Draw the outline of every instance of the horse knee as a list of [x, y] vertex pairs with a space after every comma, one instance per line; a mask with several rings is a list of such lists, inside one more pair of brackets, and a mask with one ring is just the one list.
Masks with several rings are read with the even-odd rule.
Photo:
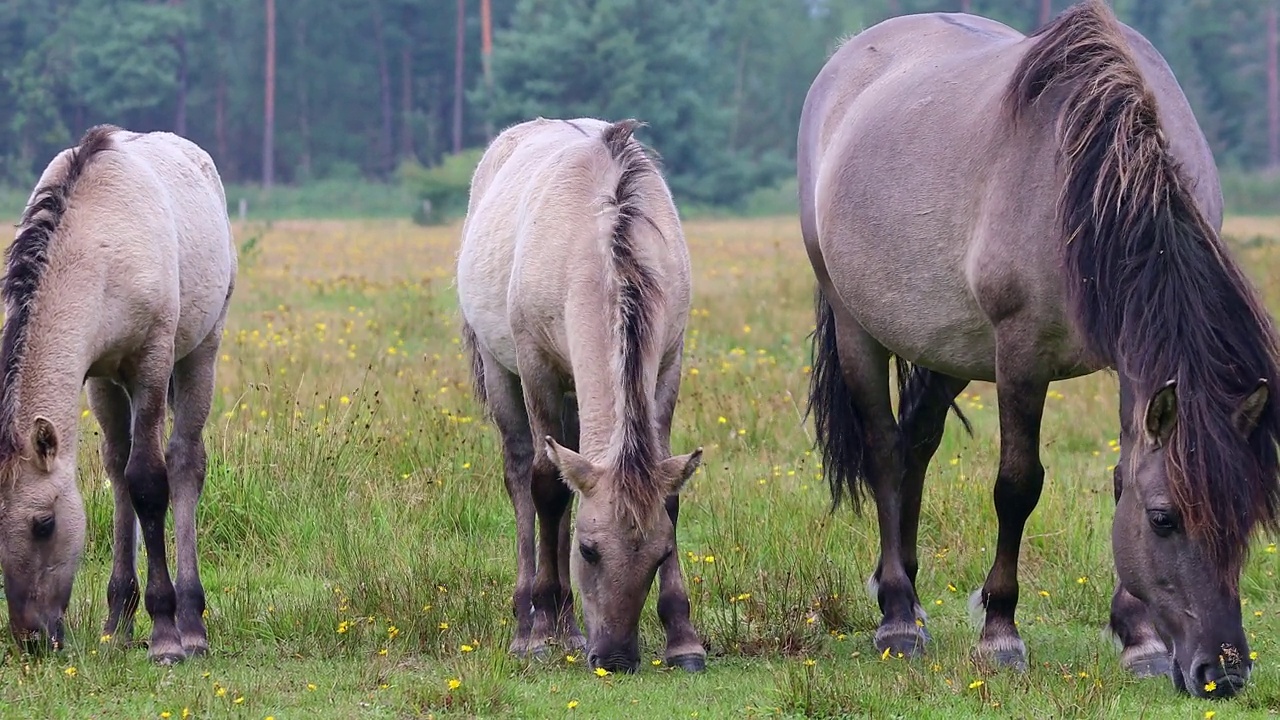
[[1014, 458], [1002, 462], [998, 474], [994, 492], [995, 507], [999, 516], [1016, 515], [1024, 518], [1028, 517], [1037, 504], [1041, 493], [1045, 471], [1038, 458], [1033, 457], [1028, 459]]
[[164, 517], [169, 505], [169, 488], [168, 475], [165, 465], [161, 462], [148, 463], [138, 462], [131, 462], [125, 472], [125, 481], [136, 513], [143, 522]]

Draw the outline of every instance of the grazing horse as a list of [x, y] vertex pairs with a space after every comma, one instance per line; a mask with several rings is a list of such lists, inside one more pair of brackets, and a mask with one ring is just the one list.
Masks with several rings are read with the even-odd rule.
[[[1139, 675], [1169, 673], [1177, 687], [1199, 694], [1231, 695], [1245, 685], [1252, 666], [1239, 610], [1239, 576], [1253, 529], [1277, 520], [1277, 443], [1280, 413], [1267, 394], [1277, 381], [1277, 340], [1271, 319], [1219, 236], [1223, 200], [1211, 153], [1180, 88], [1158, 52], [1099, 0], [1085, 0], [1029, 37], [991, 20], [964, 14], [933, 14], [893, 18], [849, 40], [829, 60], [807, 94], [798, 139], [798, 175], [803, 238], [818, 282], [814, 369], [809, 399], [835, 507], [847, 489], [857, 503], [865, 485], [875, 501], [880, 537], [880, 559], [870, 583], [884, 617], [875, 636], [876, 648], [917, 655], [928, 638], [915, 587], [922, 482], [956, 396], [973, 380], [996, 382], [1001, 451], [993, 498], [999, 525], [993, 565], [973, 604], [986, 613], [975, 654], [1003, 665], [1026, 667], [1026, 650], [1015, 625], [1018, 557], [1024, 526], [1041, 493], [1040, 429], [1048, 383], [1111, 368], [1119, 376], [1121, 457], [1114, 475], [1113, 553], [1118, 576], [1109, 625], [1122, 645], [1123, 665]], [[897, 418], [892, 415], [888, 365], [896, 357], [900, 393]]]
[[[6, 313], [0, 356], [0, 550], [12, 634], [31, 648], [62, 645], [63, 620], [84, 545], [86, 517], [75, 479], [81, 388], [87, 383], [91, 407], [102, 430], [101, 456], [115, 496], [113, 566], [107, 592], [109, 611], [104, 633], [129, 643], [140, 592], [136, 570], [136, 527], [140, 525], [149, 563], [144, 605], [152, 619], [149, 658], [167, 664], [206, 651], [205, 596], [198, 574], [195, 517], [207, 465], [202, 432], [210, 410], [218, 350], [237, 265], [221, 181], [210, 156], [190, 142], [169, 133], [136, 134], [111, 126], [96, 126], [49, 164], [30, 198], [7, 258], [7, 271], [2, 290]], [[166, 562], [165, 517], [172, 501], [177, 555], [176, 592]], [[167, 452], [164, 446], [166, 397], [175, 415]]]
[[[516, 514], [517, 579], [512, 604], [517, 627], [510, 651], [520, 655], [545, 653], [551, 640], [571, 650], [585, 646], [590, 666], [634, 672], [639, 663], [638, 622], [656, 572], [660, 576], [658, 612], [667, 635], [666, 662], [694, 672], [705, 667], [705, 652], [691, 623], [675, 540], [679, 491], [700, 464], [701, 451], [670, 458], [669, 435], [680, 382], [683, 339], [691, 297], [689, 259], [677, 213], [658, 167], [632, 135], [638, 123], [630, 120], [609, 124], [596, 119], [552, 120], [539, 118], [506, 129], [489, 145], [474, 174], [458, 260], [457, 279], [465, 339], [472, 355], [475, 391], [501, 432], [506, 486]], [[574, 618], [570, 577], [581, 593], [587, 634], [585, 644]], [[571, 488], [580, 498], [572, 541], [569, 533]], [[534, 513], [540, 526], [535, 569]]]

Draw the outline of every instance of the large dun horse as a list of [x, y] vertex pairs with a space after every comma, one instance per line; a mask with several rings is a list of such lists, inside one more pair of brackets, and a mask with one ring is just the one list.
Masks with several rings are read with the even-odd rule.
[[[206, 651], [205, 600], [197, 565], [195, 513], [207, 466], [202, 431], [210, 410], [218, 349], [237, 266], [221, 181], [210, 156], [190, 142], [168, 133], [139, 134], [99, 125], [49, 163], [30, 199], [9, 252], [2, 291], [6, 314], [0, 353], [0, 553], [12, 634], [26, 646], [62, 645], [63, 621], [85, 540], [86, 518], [75, 478], [81, 389], [87, 381], [90, 405], [102, 429], [102, 457], [115, 497], [113, 567], [107, 591], [109, 610], [104, 633], [128, 643], [139, 598], [135, 528], [140, 524], [149, 562], [144, 604], [153, 622], [148, 656], [166, 664]], [[165, 517], [172, 501], [177, 555], [176, 591], [166, 563]], [[166, 453], [164, 443], [167, 397], [175, 420]]]
[[[545, 654], [551, 641], [572, 649], [585, 645], [574, 618], [570, 571], [582, 597], [588, 662], [595, 668], [634, 671], [639, 664], [638, 621], [656, 572], [660, 579], [658, 612], [667, 635], [666, 662], [695, 672], [705, 667], [705, 652], [689, 618], [689, 603], [676, 552], [678, 493], [700, 463], [701, 450], [671, 458], [669, 436], [681, 375], [681, 352], [691, 293], [689, 259], [677, 213], [659, 169], [632, 135], [636, 121], [609, 124], [595, 119], [549, 120], [540, 118], [508, 128], [492, 142], [475, 171], [458, 260], [457, 281], [466, 340], [472, 354], [476, 390], [501, 433], [506, 482], [516, 517], [517, 581], [512, 603], [516, 624], [512, 653]], [[581, 500], [570, 541], [571, 486]], [[535, 557], [534, 514], [540, 527]]]
[[[1139, 674], [1168, 672], [1177, 686], [1199, 695], [1236, 693], [1252, 670], [1239, 601], [1239, 575], [1255, 527], [1276, 524], [1278, 410], [1267, 394], [1277, 381], [1277, 341], [1271, 320], [1219, 236], [1223, 202], [1211, 152], [1171, 71], [1149, 41], [1118, 21], [1101, 0], [1085, 0], [1028, 38], [994, 21], [963, 14], [932, 14], [891, 19], [845, 42], [824, 67], [805, 100], [797, 146], [803, 238], [818, 281], [815, 359], [810, 400], [834, 502], [869, 491], [876, 503], [881, 556], [870, 582], [884, 616], [875, 636], [876, 648], [909, 654], [921, 653], [928, 638], [916, 592], [917, 536], [923, 480], [955, 398], [973, 379], [997, 383], [1001, 454], [993, 497], [999, 525], [993, 565], [974, 602], [986, 614], [976, 652], [1000, 664], [1024, 667], [1028, 658], [1014, 622], [1019, 549], [1025, 523], [1041, 493], [1040, 427], [1048, 383], [1112, 367], [1119, 381], [1121, 456], [1114, 478], [1113, 550], [1118, 579], [1109, 620], [1127, 668]], [[891, 409], [888, 366], [897, 358], [900, 396], [896, 420]]]

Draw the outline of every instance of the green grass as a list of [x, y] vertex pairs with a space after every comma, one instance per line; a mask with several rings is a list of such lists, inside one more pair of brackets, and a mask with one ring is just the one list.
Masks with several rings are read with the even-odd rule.
[[[143, 652], [99, 643], [110, 551], [110, 496], [96, 452], [96, 426], [85, 418], [79, 451], [81, 483], [89, 510], [88, 546], [71, 605], [69, 649], [44, 659], [7, 654], [0, 662], [0, 715], [7, 717], [209, 717], [700, 717], [1205, 717], [1273, 717], [1280, 712], [1280, 592], [1276, 556], [1261, 540], [1242, 582], [1246, 628], [1259, 655], [1253, 681], [1241, 698], [1217, 703], [1181, 697], [1163, 679], [1136, 681], [1121, 671], [1111, 643], [1102, 637], [1111, 589], [1109, 441], [1116, 437], [1116, 382], [1103, 374], [1054, 386], [1043, 429], [1046, 487], [1023, 544], [1019, 621], [1033, 665], [1027, 674], [984, 672], [968, 659], [976, 635], [965, 602], [990, 567], [996, 527], [990, 496], [997, 459], [994, 389], [974, 384], [961, 402], [976, 426], [973, 440], [950, 426], [928, 478], [922, 525], [919, 588], [935, 643], [922, 662], [880, 657], [870, 645], [878, 614], [862, 587], [877, 558], [874, 520], [843, 510], [833, 515], [801, 415], [806, 390], [812, 283], [793, 219], [688, 223], [696, 293], [672, 447], [679, 453], [703, 444], [707, 462], [686, 491], [678, 536], [696, 624], [711, 651], [707, 673], [695, 676], [650, 665], [663, 649], [652, 593], [642, 624], [642, 670], [635, 676], [596, 677], [581, 658], [526, 662], [507, 656], [514, 565], [512, 513], [503, 489], [497, 433], [480, 419], [458, 343], [452, 272], [457, 227], [426, 229], [401, 222], [284, 221], [236, 228], [239, 239], [257, 238], [245, 259], [219, 369], [219, 391], [207, 434], [212, 468], [200, 511], [202, 568], [209, 597], [211, 655], [173, 668], [151, 667]], [[1242, 251], [1251, 274], [1264, 282], [1273, 308], [1280, 306], [1280, 252], [1268, 243]], [[1254, 220], [1239, 225], [1239, 233], [1280, 236], [1280, 223]]]

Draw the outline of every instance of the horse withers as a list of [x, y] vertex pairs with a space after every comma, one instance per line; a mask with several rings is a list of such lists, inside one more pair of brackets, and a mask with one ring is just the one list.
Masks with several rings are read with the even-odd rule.
[[[933, 14], [893, 18], [849, 40], [828, 61], [806, 96], [799, 136], [798, 174], [803, 238], [818, 281], [814, 372], [809, 396], [834, 500], [869, 491], [876, 502], [881, 555], [871, 583], [884, 617], [874, 638], [878, 648], [917, 655], [929, 639], [915, 587], [920, 499], [926, 471], [956, 397], [973, 379], [997, 383], [1001, 454], [993, 497], [999, 525], [993, 565], [974, 603], [986, 613], [976, 653], [999, 664], [1026, 667], [1026, 650], [1015, 625], [1018, 556], [1025, 523], [1038, 500], [1044, 476], [1039, 453], [1041, 420], [1049, 382], [1112, 368], [1119, 379], [1121, 458], [1114, 475], [1113, 553], [1118, 576], [1109, 625], [1122, 646], [1122, 663], [1137, 674], [1169, 673], [1177, 687], [1199, 695], [1231, 696], [1246, 684], [1252, 665], [1241, 618], [1238, 580], [1254, 528], [1277, 523], [1279, 411], [1268, 395], [1277, 382], [1277, 340], [1271, 318], [1220, 238], [1222, 198], [1213, 157], [1175, 78], [1152, 44], [1118, 20], [1102, 0], [1085, 0], [1029, 37], [991, 20], [964, 14]], [[898, 361], [899, 403], [896, 422], [890, 405], [889, 359]]]
[[[7, 271], [2, 290], [6, 313], [0, 349], [0, 552], [12, 634], [22, 644], [33, 649], [62, 646], [64, 617], [85, 541], [86, 518], [76, 479], [80, 392], [87, 382], [91, 408], [102, 430], [102, 457], [115, 499], [113, 566], [107, 592], [109, 610], [104, 633], [119, 642], [129, 643], [140, 594], [136, 570], [136, 527], [140, 525], [149, 560], [145, 604], [153, 624], [148, 656], [167, 664], [206, 651], [205, 598], [198, 571], [195, 514], [207, 467], [202, 432], [211, 407], [218, 348], [238, 266], [221, 181], [211, 158], [194, 144], [170, 133], [133, 133], [106, 124], [88, 130], [78, 145], [57, 155], [42, 174], [7, 253]], [[166, 563], [165, 518], [172, 501], [177, 555], [176, 590]], [[173, 429], [165, 452], [166, 398], [173, 411]]]
[[[585, 646], [590, 666], [634, 672], [639, 663], [638, 622], [653, 579], [659, 577], [658, 613], [667, 635], [666, 663], [696, 672], [704, 667], [706, 654], [689, 618], [690, 608], [676, 550], [678, 493], [700, 464], [701, 450], [671, 458], [669, 436], [680, 382], [683, 339], [691, 298], [689, 259], [676, 209], [659, 169], [633, 135], [637, 122], [538, 119], [507, 128], [489, 145], [474, 174], [456, 273], [465, 339], [472, 355], [476, 391], [501, 433], [506, 487], [516, 514], [517, 579], [513, 599], [515, 634], [510, 651], [520, 655], [542, 655], [557, 641], [567, 652]], [[585, 642], [574, 618], [571, 579], [581, 593], [587, 636]], [[580, 500], [571, 543], [569, 510], [575, 491]], [[540, 527], [535, 557], [534, 514]]]

